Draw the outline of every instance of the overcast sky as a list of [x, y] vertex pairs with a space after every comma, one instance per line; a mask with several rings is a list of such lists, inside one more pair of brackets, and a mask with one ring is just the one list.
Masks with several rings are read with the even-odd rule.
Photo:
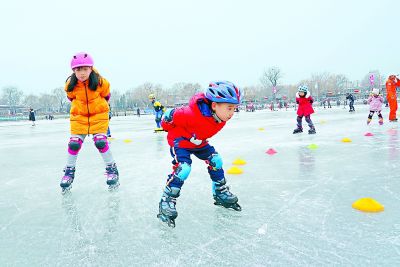
[[85, 51], [91, 54], [100, 73], [110, 81], [112, 88], [123, 91], [149, 81], [169, 87], [176, 82], [198, 82], [205, 86], [210, 80], [221, 79], [230, 80], [241, 86], [257, 84], [264, 69], [270, 66], [279, 66], [284, 74], [282, 83], [296, 83], [314, 73], [325, 71], [346, 74], [351, 80], [362, 79], [368, 71], [378, 69], [384, 74], [400, 74], [400, 5], [398, 1], [382, 0], [378, 1], [324, 0], [319, 1], [257, 0], [146, 0], [140, 1], [130, 0], [73, 0], [65, 1], [43, 0], [30, 1], [14, 0], [0, 2], [1, 39], [0, 88], [11, 85], [16, 86], [26, 93], [47, 92], [56, 87], [63, 86], [65, 80], [70, 73], [70, 59], [75, 52]]

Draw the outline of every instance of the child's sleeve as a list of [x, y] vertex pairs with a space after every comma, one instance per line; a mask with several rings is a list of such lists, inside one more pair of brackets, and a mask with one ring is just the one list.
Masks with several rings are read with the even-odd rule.
[[100, 96], [104, 98], [108, 101], [110, 98], [110, 84], [105, 78], [101, 78], [102, 80], [102, 86], [101, 86], [103, 90], [100, 92]]
[[174, 108], [176, 109], [171, 109], [166, 111], [162, 119], [162, 124], [161, 122], [162, 128], [166, 131], [167, 131], [175, 127], [184, 127], [186, 124], [186, 118], [185, 113], [183, 108]]
[[68, 93], [68, 89], [67, 91], [70, 80], [68, 79], [65, 85], [64, 89], [67, 95], [68, 100], [71, 101], [72, 101], [76, 98], [73, 91], [69, 92]]
[[369, 96], [367, 101], [369, 104], [372, 100], [372, 96]]

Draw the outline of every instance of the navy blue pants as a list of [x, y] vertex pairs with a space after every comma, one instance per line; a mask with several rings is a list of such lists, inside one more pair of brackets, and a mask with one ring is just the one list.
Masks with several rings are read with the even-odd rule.
[[[208, 160], [210, 156], [216, 152], [213, 146], [208, 144], [201, 148], [195, 149], [191, 149], [172, 147], [170, 148], [170, 152], [173, 159], [172, 164], [175, 166], [180, 163], [186, 163], [190, 165], [192, 164], [191, 155], [194, 154], [198, 158], [202, 160]], [[221, 181], [224, 177], [224, 173], [223, 169], [214, 170], [207, 165], [209, 175], [212, 181], [217, 182]], [[174, 187], [181, 188], [185, 182], [180, 179], [174, 176], [174, 172], [168, 176], [169, 187]]]

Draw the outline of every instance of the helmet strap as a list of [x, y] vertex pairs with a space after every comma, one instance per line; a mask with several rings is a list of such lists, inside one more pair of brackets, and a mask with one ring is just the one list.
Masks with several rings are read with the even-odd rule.
[[221, 123], [222, 121], [213, 110], [212, 112], [212, 116], [215, 120], [217, 123]]

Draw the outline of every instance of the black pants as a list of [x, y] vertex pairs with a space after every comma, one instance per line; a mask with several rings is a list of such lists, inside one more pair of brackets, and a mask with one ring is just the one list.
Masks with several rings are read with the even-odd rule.
[[355, 111], [354, 106], [354, 101], [350, 101], [349, 105], [350, 109], [350, 111]]

